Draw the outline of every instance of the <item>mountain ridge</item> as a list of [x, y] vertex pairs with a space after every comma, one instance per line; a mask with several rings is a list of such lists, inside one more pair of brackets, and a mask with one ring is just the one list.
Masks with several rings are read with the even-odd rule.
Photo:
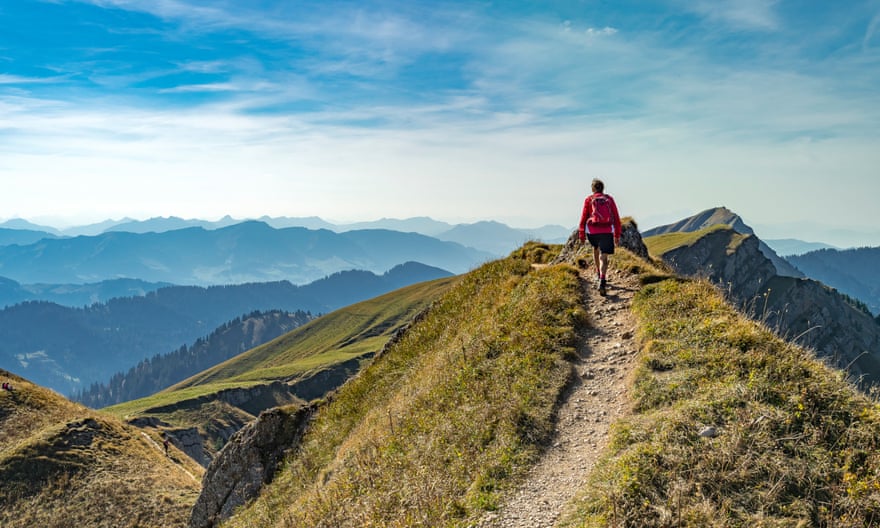
[[[694, 232], [715, 226], [725, 225], [740, 233], [748, 235], [755, 235], [754, 230], [744, 222], [740, 216], [725, 207], [721, 206], [705, 210], [692, 216], [668, 225], [655, 227], [644, 232], [642, 236], [646, 238], [662, 234], [677, 232]], [[803, 273], [777, 254], [773, 249], [762, 240], [758, 239], [760, 251], [771, 261], [779, 274], [785, 276], [803, 278]]]

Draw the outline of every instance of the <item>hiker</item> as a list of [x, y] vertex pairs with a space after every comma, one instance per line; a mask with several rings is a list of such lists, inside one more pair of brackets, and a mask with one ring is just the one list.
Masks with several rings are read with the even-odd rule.
[[8, 391], [13, 391], [12, 383], [4, 382], [2, 384], [2, 389]]
[[163, 443], [165, 451], [166, 456], [168, 456], [169, 452], [169, 444], [170, 442], [167, 433], [163, 433], [162, 435], [163, 439]]
[[578, 231], [578, 235], [581, 242], [588, 240], [593, 249], [594, 260], [596, 268], [598, 287], [600, 295], [606, 295], [606, 276], [608, 265], [608, 255], [613, 254], [615, 245], [619, 245], [622, 228], [619, 214], [615, 203], [612, 197], [604, 193], [604, 183], [598, 179], [593, 179], [591, 186], [592, 194], [585, 199]]

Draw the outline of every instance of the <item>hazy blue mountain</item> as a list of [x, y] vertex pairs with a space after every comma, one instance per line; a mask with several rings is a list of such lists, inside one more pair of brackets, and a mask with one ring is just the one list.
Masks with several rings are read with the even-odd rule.
[[440, 239], [454, 242], [471, 247], [479, 247], [498, 256], [505, 256], [515, 249], [520, 247], [526, 242], [533, 237], [528, 233], [521, 230], [511, 228], [504, 224], [492, 221], [486, 221], [470, 224], [464, 224], [458, 225], [436, 236]]
[[570, 235], [575, 230], [575, 226], [567, 228], [559, 225], [547, 225], [532, 229], [520, 229], [534, 236], [530, 237], [542, 241], [549, 243], [565, 243]]
[[213, 230], [223, 228], [243, 222], [243, 220], [234, 219], [230, 216], [226, 216], [217, 221], [209, 221], [197, 219], [185, 219], [178, 217], [170, 216], [172, 217], [156, 217], [141, 221], [137, 220], [130, 220], [126, 222], [117, 223], [104, 232], [115, 231], [119, 231], [133, 233], [159, 233], [195, 227], [199, 227], [208, 230]]
[[866, 304], [870, 311], [875, 315], [880, 314], [880, 247], [841, 250], [833, 249], [822, 249], [786, 258], [806, 275]]
[[14, 218], [0, 223], [0, 228], [4, 228], [14, 230], [39, 231], [51, 233], [57, 236], [62, 234], [59, 230], [55, 228], [36, 224], [24, 219], [18, 218]]
[[336, 225], [333, 229], [341, 231], [346, 231], [364, 229], [386, 229], [404, 232], [412, 232], [434, 237], [451, 229], [454, 225], [444, 222], [434, 220], [428, 217], [414, 217], [405, 219], [396, 219], [384, 218], [375, 221]]
[[334, 224], [315, 216], [309, 217], [272, 217], [264, 216], [258, 219], [258, 220], [278, 229], [290, 227], [303, 227], [315, 230], [322, 229], [326, 229], [337, 232], [345, 230]]
[[142, 296], [149, 292], [172, 285], [168, 283], [151, 283], [135, 279], [117, 279], [85, 284], [29, 284], [23, 285], [10, 279], [0, 277], [0, 306], [8, 306], [27, 301], [41, 300], [55, 303], [65, 306], [78, 307], [100, 302], [104, 302], [117, 297]]
[[339, 272], [304, 286], [296, 286], [287, 281], [206, 287], [180, 286], [161, 288], [142, 296], [119, 298], [85, 307], [67, 307], [44, 301], [26, 302], [0, 310], [0, 367], [66, 394], [106, 380], [116, 372], [123, 371], [152, 356], [169, 352], [208, 334], [224, 323], [249, 312], [279, 310], [309, 314], [327, 312], [419, 282], [450, 276], [448, 271], [409, 261], [381, 275], [360, 271]]
[[287, 280], [299, 284], [305, 284], [338, 271], [356, 269], [382, 273], [403, 262], [415, 261], [456, 273], [462, 273], [493, 257], [490, 253], [418, 234], [383, 230], [361, 230], [342, 233], [302, 228], [275, 229], [262, 222], [250, 221], [214, 230], [197, 227], [157, 233], [108, 232], [94, 237], [83, 236], [60, 239], [45, 239], [31, 245], [0, 247], [0, 275], [22, 283], [86, 283], [119, 278], [136, 278], [149, 282], [199, 285], [230, 284]]
[[108, 219], [101, 222], [86, 225], [70, 227], [61, 230], [62, 234], [69, 237], [76, 236], [95, 236], [110, 230], [118, 225], [134, 221], [133, 219], [126, 217], [118, 220]]
[[765, 241], [777, 254], [783, 257], [787, 257], [793, 255], [801, 255], [813, 251], [824, 249], [840, 249], [831, 245], [819, 242], [809, 242], [796, 239], [774, 239]]
[[[415, 217], [404, 219], [384, 218], [374, 221], [336, 224], [317, 217], [262, 217], [256, 220], [238, 219], [228, 216], [215, 221], [174, 217], [157, 217], [144, 220], [134, 220], [127, 218], [120, 220], [110, 220], [85, 226], [67, 228], [61, 233], [65, 236], [97, 236], [103, 233], [122, 232], [142, 234], [166, 232], [192, 228], [200, 228], [210, 231], [222, 229], [243, 223], [258, 221], [279, 230], [290, 228], [303, 228], [311, 230], [327, 230], [338, 233], [381, 230], [405, 233], [416, 233], [448, 242], [452, 242], [487, 253], [493, 257], [504, 256], [517, 248], [526, 240], [539, 240], [550, 243], [564, 243], [573, 229], [555, 225], [548, 225], [535, 228], [513, 228], [499, 222], [489, 221], [455, 225], [425, 217]], [[29, 238], [25, 243], [36, 242], [39, 238]], [[269, 278], [263, 277], [255, 280], [265, 280]]]
[[46, 231], [26, 229], [0, 228], [0, 246], [13, 245], [29, 245], [45, 238], [58, 238], [58, 235]]

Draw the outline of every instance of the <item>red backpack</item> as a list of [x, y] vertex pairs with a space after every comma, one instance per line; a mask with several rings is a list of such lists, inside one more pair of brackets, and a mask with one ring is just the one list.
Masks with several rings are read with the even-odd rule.
[[591, 214], [588, 220], [589, 224], [600, 225], [612, 225], [614, 217], [611, 198], [603, 194], [595, 195], [591, 198]]

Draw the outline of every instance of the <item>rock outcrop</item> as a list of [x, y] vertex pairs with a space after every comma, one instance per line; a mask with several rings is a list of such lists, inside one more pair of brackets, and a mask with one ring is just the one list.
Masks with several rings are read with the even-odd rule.
[[271, 482], [280, 463], [288, 451], [297, 447], [317, 404], [300, 407], [293, 411], [282, 408], [277, 408], [261, 413], [259, 417], [236, 433], [210, 465], [203, 479], [202, 491], [193, 509], [189, 525], [192, 528], [210, 528], [231, 515], [235, 509], [245, 504], [256, 496], [263, 485]]

